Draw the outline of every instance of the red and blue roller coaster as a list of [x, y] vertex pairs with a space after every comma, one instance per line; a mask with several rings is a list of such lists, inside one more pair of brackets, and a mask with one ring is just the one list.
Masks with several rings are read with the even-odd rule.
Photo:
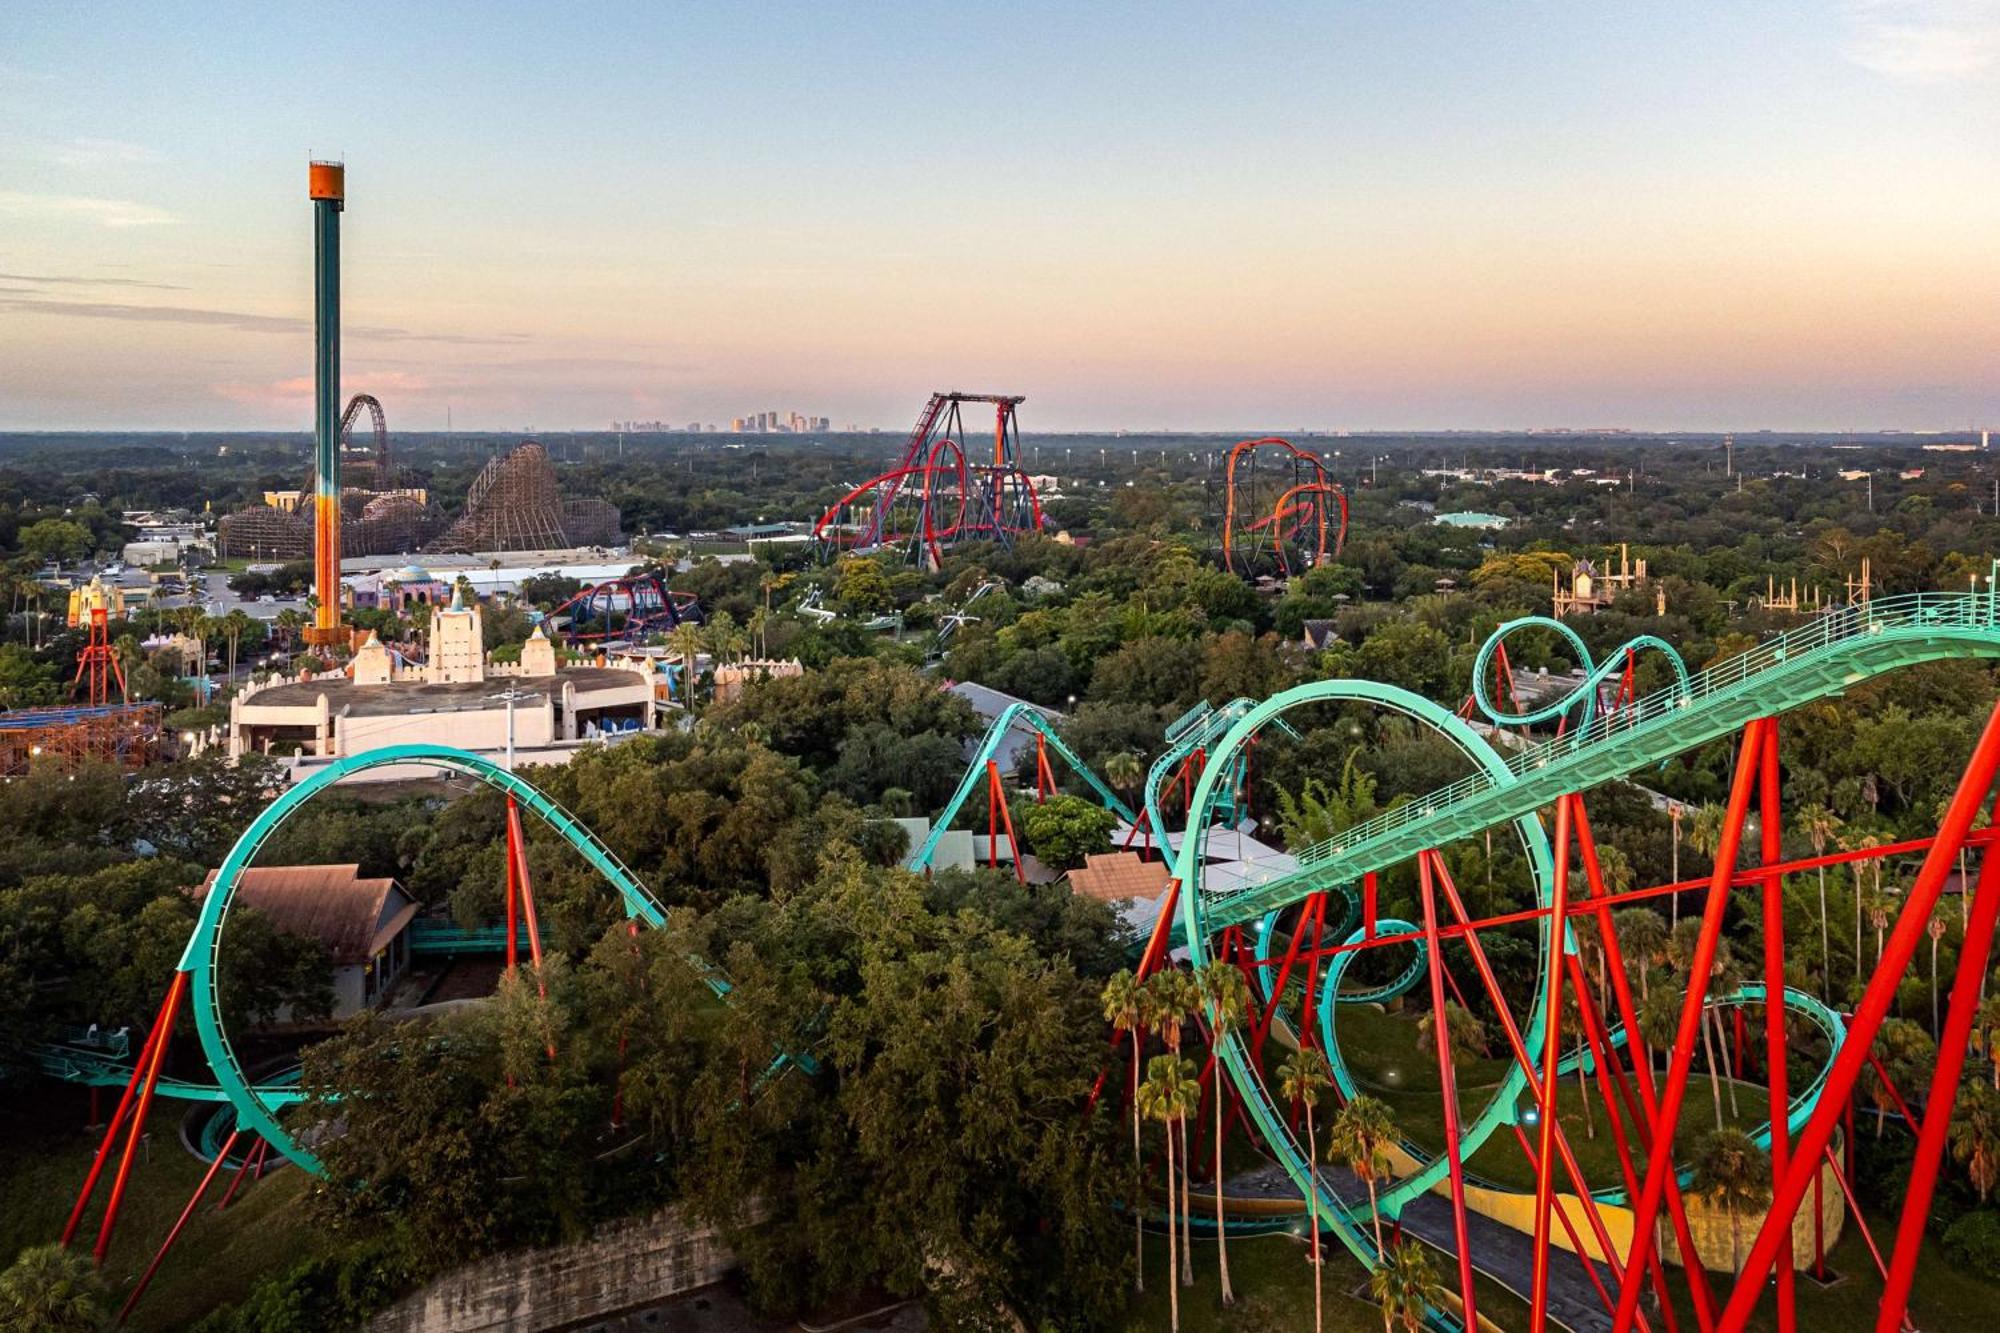
[[674, 592], [656, 573], [617, 578], [580, 590], [550, 613], [549, 622], [556, 635], [571, 646], [639, 639], [655, 633], [664, 633], [684, 623], [703, 624], [705, 615], [693, 594]]
[[[895, 467], [849, 490], [822, 514], [813, 531], [822, 553], [896, 551], [915, 563], [935, 570], [947, 549], [962, 542], [988, 540], [1009, 544], [1018, 534], [1042, 531], [1043, 519], [1039, 496], [1031, 478], [1019, 467], [1016, 410], [1023, 397], [953, 392], [932, 394]], [[961, 404], [987, 403], [995, 406], [992, 462], [968, 461]]]

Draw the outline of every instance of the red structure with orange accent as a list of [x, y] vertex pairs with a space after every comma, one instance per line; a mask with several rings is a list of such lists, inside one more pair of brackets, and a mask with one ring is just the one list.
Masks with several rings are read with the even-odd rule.
[[[953, 392], [932, 394], [895, 467], [850, 489], [821, 515], [813, 532], [824, 553], [897, 551], [925, 567], [937, 569], [946, 550], [962, 541], [993, 540], [1007, 545], [1019, 534], [1043, 530], [1043, 514], [1034, 481], [1019, 467], [1016, 410], [1023, 397]], [[967, 403], [992, 404], [995, 409], [992, 461], [970, 461], [961, 406]]]
[[1283, 577], [1323, 564], [1341, 551], [1349, 524], [1348, 499], [1330, 479], [1319, 456], [1276, 436], [1241, 441], [1230, 450], [1225, 467], [1225, 510], [1221, 534], [1224, 567], [1249, 578], [1268, 573]]

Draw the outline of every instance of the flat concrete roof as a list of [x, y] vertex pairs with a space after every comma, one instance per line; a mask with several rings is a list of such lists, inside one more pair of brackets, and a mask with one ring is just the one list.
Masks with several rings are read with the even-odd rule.
[[294, 682], [261, 690], [242, 705], [247, 716], [260, 707], [295, 708], [312, 706], [323, 693], [332, 712], [348, 711], [352, 716], [393, 716], [419, 712], [505, 709], [504, 701], [489, 698], [513, 688], [548, 696], [559, 695], [564, 683], [572, 684], [579, 695], [624, 688], [650, 690], [650, 683], [631, 670], [591, 667], [564, 667], [551, 677], [503, 676], [479, 682], [436, 683], [411, 681], [357, 686], [347, 679]]

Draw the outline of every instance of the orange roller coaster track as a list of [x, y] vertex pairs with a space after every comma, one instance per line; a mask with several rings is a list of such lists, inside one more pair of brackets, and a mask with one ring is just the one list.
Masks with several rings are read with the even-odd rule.
[[[1228, 454], [1225, 473], [1225, 512], [1221, 534], [1224, 567], [1247, 577], [1274, 569], [1281, 575], [1293, 574], [1294, 548], [1299, 569], [1313, 568], [1341, 551], [1348, 527], [1348, 501], [1339, 487], [1330, 481], [1320, 457], [1277, 436], [1240, 441]], [[1277, 467], [1264, 469], [1276, 477], [1260, 476], [1258, 461], [1264, 451], [1277, 451]], [[1275, 501], [1267, 499], [1278, 485]]]

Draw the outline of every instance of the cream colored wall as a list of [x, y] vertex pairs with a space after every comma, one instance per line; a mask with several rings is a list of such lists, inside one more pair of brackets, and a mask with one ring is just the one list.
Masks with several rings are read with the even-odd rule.
[[[472, 750], [504, 750], [507, 742], [507, 714], [504, 706], [492, 706], [476, 711], [435, 712], [395, 715], [348, 716], [335, 719], [336, 741], [340, 755], [351, 755], [388, 745], [419, 742]], [[530, 746], [544, 746], [555, 739], [552, 708], [545, 702], [518, 702], [513, 713], [516, 750]]]
[[[1711, 1270], [1732, 1270], [1730, 1225], [1725, 1211], [1684, 1195], [1690, 1230], [1703, 1266]], [[1528, 1234], [1535, 1234], [1534, 1195], [1467, 1186], [1467, 1208]], [[1831, 1250], [1841, 1234], [1845, 1213], [1840, 1187], [1829, 1166], [1822, 1164], [1819, 1208], [1825, 1249]], [[1629, 1206], [1599, 1204], [1597, 1210], [1611, 1244], [1621, 1257], [1630, 1250], [1635, 1218]], [[1795, 1268], [1808, 1268], [1814, 1260], [1813, 1201], [1810, 1192], [1793, 1223], [1793, 1257]], [[1553, 1198], [1573, 1223], [1587, 1253], [1602, 1260], [1587, 1217], [1576, 1195], [1558, 1191]], [[1669, 1224], [1663, 1219], [1658, 1229], [1658, 1252], [1677, 1266], [1682, 1261], [1678, 1245]], [[1399, 1177], [1414, 1172], [1419, 1163], [1399, 1149], [1392, 1149], [1392, 1169]], [[1746, 1252], [1762, 1218], [1745, 1216], [1740, 1221], [1742, 1247]], [[1552, 1240], [1559, 1248], [1576, 1252], [1559, 1220], [1551, 1219]], [[1448, 1179], [1434, 1188], [1433, 1193], [1450, 1195]]]

